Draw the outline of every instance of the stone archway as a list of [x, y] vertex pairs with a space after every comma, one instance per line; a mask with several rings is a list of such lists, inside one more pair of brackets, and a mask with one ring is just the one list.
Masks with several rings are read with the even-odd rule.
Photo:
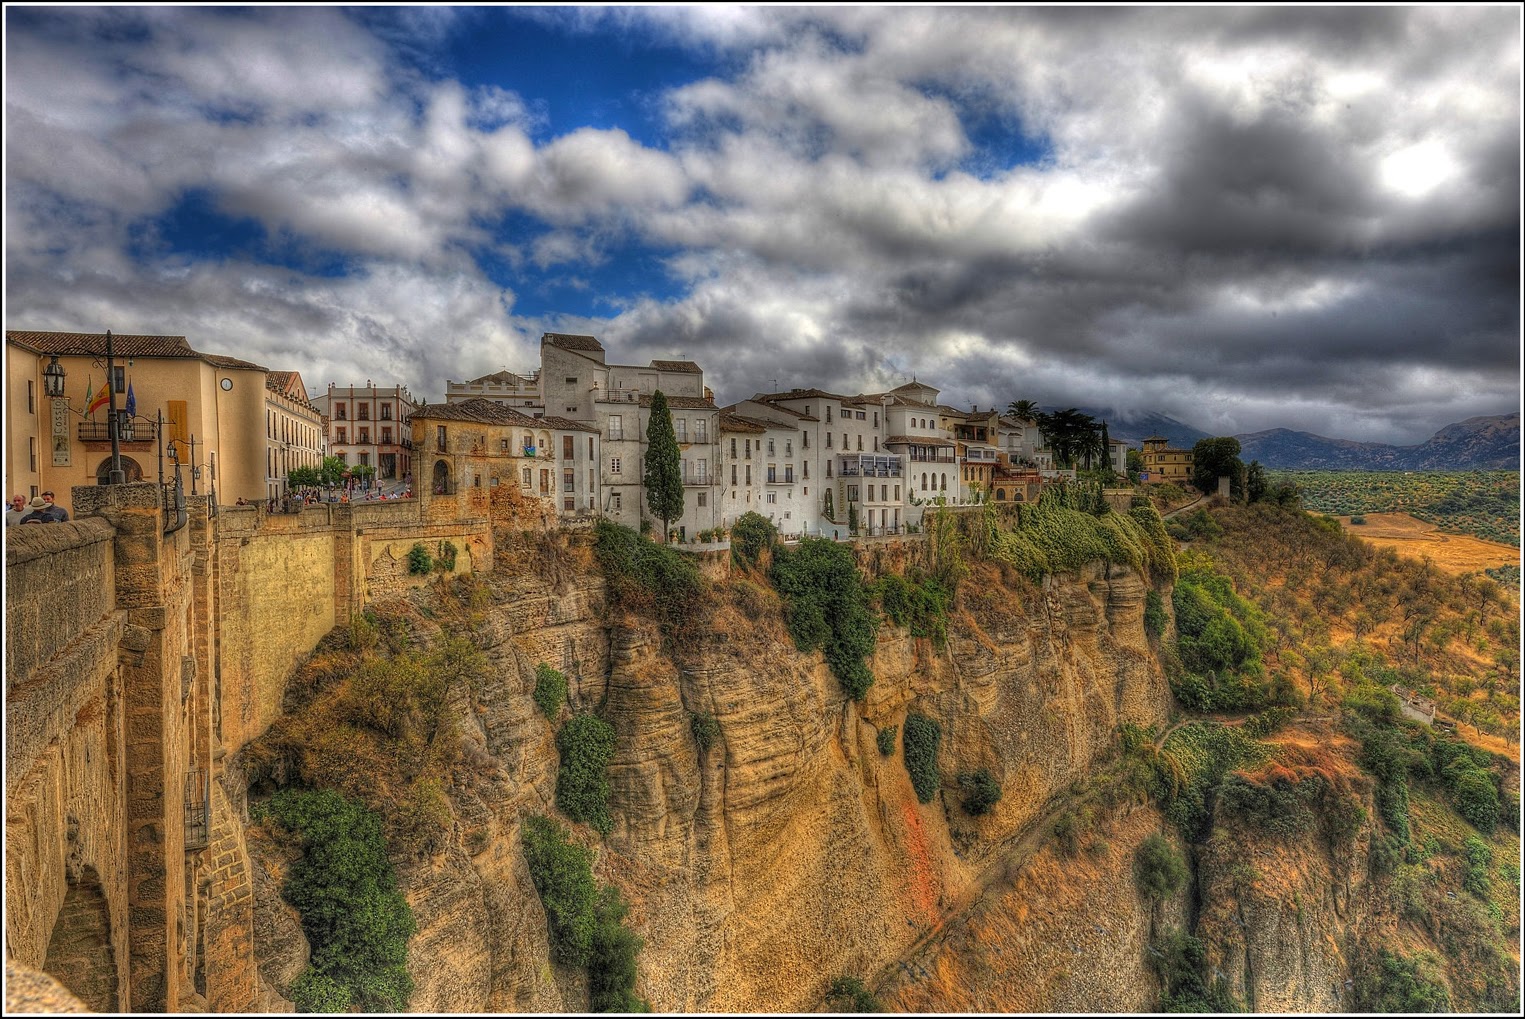
[[87, 1007], [96, 1012], [112, 1012], [118, 1009], [118, 977], [112, 948], [109, 909], [99, 878], [94, 868], [86, 866], [78, 879], [70, 879], [64, 902], [55, 921], [43, 969], [76, 995]]
[[433, 494], [450, 494], [450, 476], [449, 467], [446, 461], [441, 459], [436, 461], [433, 468], [432, 487]]
[[[144, 479], [141, 466], [131, 457], [122, 454], [120, 458], [126, 481], [130, 483], [140, 482]], [[112, 459], [108, 454], [98, 466], [95, 472], [98, 484], [103, 485], [108, 483], [112, 463]]]

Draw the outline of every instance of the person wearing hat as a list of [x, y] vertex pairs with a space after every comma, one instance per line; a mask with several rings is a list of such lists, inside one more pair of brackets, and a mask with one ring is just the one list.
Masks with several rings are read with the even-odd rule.
[[11, 500], [5, 514], [5, 525], [10, 526], [19, 523], [28, 510], [27, 501], [23, 495], [17, 494]]
[[48, 503], [40, 495], [34, 497], [29, 504], [29, 510], [21, 519], [20, 524], [37, 524], [53, 522], [53, 517]]

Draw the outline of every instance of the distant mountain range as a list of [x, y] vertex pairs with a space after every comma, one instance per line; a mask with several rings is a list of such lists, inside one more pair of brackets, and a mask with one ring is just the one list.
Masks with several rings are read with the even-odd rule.
[[[1242, 446], [1241, 458], [1246, 462], [1257, 460], [1268, 468], [1294, 470], [1519, 470], [1521, 463], [1519, 412], [1506, 415], [1480, 416], [1446, 426], [1421, 445], [1404, 446], [1330, 438], [1310, 433], [1281, 428], [1236, 435]], [[1197, 441], [1212, 435], [1169, 416], [1150, 412], [1126, 413], [1112, 409], [1080, 408], [1083, 412], [1108, 422], [1109, 437], [1126, 441], [1131, 448], [1140, 448], [1144, 437], [1163, 435], [1175, 448], [1191, 448]]]
[[1520, 414], [1474, 417], [1445, 427], [1425, 442], [1411, 447], [1336, 439], [1280, 428], [1239, 435], [1243, 461], [1258, 460], [1267, 467], [1285, 469], [1355, 470], [1516, 470], [1520, 468]]

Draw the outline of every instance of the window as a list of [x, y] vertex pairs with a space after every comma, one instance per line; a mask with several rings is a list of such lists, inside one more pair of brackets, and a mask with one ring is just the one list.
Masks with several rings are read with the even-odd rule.
[[362, 466], [369, 466], [369, 452], [360, 452], [358, 455], [358, 464]]
[[793, 468], [793, 464], [785, 464], [785, 475], [784, 479], [786, 484], [792, 484], [795, 480]]
[[829, 480], [832, 476], [832, 463], [829, 459], [826, 463], [826, 476]]
[[610, 457], [610, 473], [614, 475], [618, 475], [622, 473], [622, 457]]
[[832, 433], [828, 432], [826, 434], [826, 448], [829, 449], [833, 448], [833, 442]]
[[380, 406], [380, 419], [384, 421], [392, 420], [392, 405], [389, 403], [382, 403]]
[[752, 440], [748, 439], [745, 442], [745, 458], [750, 460], [752, 452]]
[[802, 464], [803, 478], [807, 480], [809, 479], [809, 461], [807, 460]]
[[880, 501], [888, 501], [888, 486], [885, 484], [881, 484], [880, 489]]
[[737, 467], [734, 463], [731, 465], [730, 478], [730, 483], [733, 487], [737, 485], [737, 478], [738, 474]]
[[392, 443], [392, 429], [389, 427], [382, 429], [381, 438], [382, 443], [387, 444]]
[[439, 425], [437, 428], [437, 434], [436, 438], [437, 444], [437, 450], [442, 452], [447, 450], [447, 426]]
[[[857, 450], [861, 452], [863, 449], [863, 437], [860, 433], [857, 437]], [[844, 440], [846, 438], [844, 435]]]
[[609, 439], [612, 441], [619, 441], [623, 439], [622, 430], [622, 420], [620, 415], [610, 415], [608, 421]]
[[572, 460], [575, 456], [575, 437], [570, 435], [563, 436], [562, 451], [562, 460]]
[[704, 491], [697, 492], [697, 506], [701, 508], [707, 507], [707, 497], [708, 493]]
[[792, 440], [786, 439], [785, 444], [785, 456], [792, 456]]
[[772, 491], [768, 491], [766, 497], [767, 504], [773, 505], [777, 503], [776, 492]]
[[35, 414], [36, 410], [35, 405], [35, 383], [31, 380], [27, 380], [27, 403], [28, 413]]
[[767, 467], [767, 473], [766, 478], [768, 483], [775, 483], [777, 480], [776, 474], [777, 470], [775, 464], [769, 464]]
[[[337, 428], [337, 443], [342, 444], [347, 443], [347, 429], [343, 427]], [[442, 438], [440, 442], [444, 442]], [[440, 446], [443, 450], [443, 445]]]
[[335, 420], [346, 420], [346, 404], [341, 402], [335, 404]]
[[847, 488], [847, 495], [848, 501], [858, 501], [859, 497], [859, 487], [856, 485], [849, 485]]
[[622, 507], [622, 497], [620, 492], [613, 492], [611, 496], [611, 509], [616, 512], [620, 511]]
[[873, 419], [875, 428], [879, 426], [879, 413], [875, 411]]
[[29, 454], [30, 470], [36, 473], [38, 469], [37, 458], [37, 441], [36, 437], [29, 437]]
[[594, 441], [591, 435], [587, 437], [587, 458], [590, 462], [595, 460], [595, 450]]
[[897, 502], [901, 500], [901, 486], [897, 484], [894, 489], [894, 497]]
[[564, 493], [571, 493], [575, 491], [575, 471], [572, 469], [566, 469], [563, 473], [563, 489]]
[[701, 443], [707, 442], [707, 420], [702, 418], [695, 421], [695, 441]]
[[368, 428], [362, 428], [359, 432], [359, 442], [363, 444], [370, 444], [370, 432]]
[[361, 403], [357, 408], [358, 420], [369, 420], [369, 413], [370, 405], [367, 403]]
[[745, 468], [745, 483], [748, 487], [752, 485], [752, 471], [751, 466], [749, 463]]
[[730, 457], [734, 459], [737, 455], [737, 441], [734, 437], [730, 439], [729, 445]]
[[337, 455], [339, 459], [342, 464], [348, 464], [348, 453], [343, 451], [342, 451], [335, 455]]
[[687, 442], [687, 418], [679, 418], [674, 420], [675, 435], [678, 442], [683, 443]]
[[874, 452], [879, 452], [879, 440], [877, 436], [873, 439], [873, 448]]
[[114, 366], [114, 373], [113, 377], [114, 381], [113, 387], [116, 393], [123, 393], [126, 391], [125, 372], [125, 367], [118, 366]]
[[502, 452], [507, 452], [509, 449], [510, 443], [509, 439], [506, 438], [501, 440], [500, 448]]
[[767, 441], [767, 452], [769, 456], [776, 455], [775, 444], [775, 440], [770, 437]]
[[579, 382], [577, 377], [565, 377], [565, 384], [570, 385], [575, 385]]
[[564, 496], [563, 506], [564, 510], [570, 512], [575, 509], [575, 496]]
[[[845, 451], [849, 449], [850, 447], [847, 433], [843, 433], [843, 437], [842, 448]], [[861, 449], [861, 444], [859, 448]]]
[[866, 412], [860, 411], [855, 412], [855, 420], [866, 420]]

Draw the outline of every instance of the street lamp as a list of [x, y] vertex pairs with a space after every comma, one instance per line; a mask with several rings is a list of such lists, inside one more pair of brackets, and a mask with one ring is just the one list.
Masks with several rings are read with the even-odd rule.
[[[108, 429], [112, 452], [111, 467], [108, 476], [108, 484], [115, 485], [124, 484], [126, 480], [121, 458], [119, 432], [120, 424], [116, 403], [116, 388], [114, 352], [112, 332], [108, 330], [105, 335], [106, 342], [105, 361], [109, 406]], [[67, 373], [59, 361], [59, 353], [54, 353], [43, 372], [44, 393], [54, 399], [64, 399]], [[94, 350], [81, 348], [61, 351], [66, 354], [76, 354], [91, 357], [94, 365], [101, 366], [100, 355]]]

